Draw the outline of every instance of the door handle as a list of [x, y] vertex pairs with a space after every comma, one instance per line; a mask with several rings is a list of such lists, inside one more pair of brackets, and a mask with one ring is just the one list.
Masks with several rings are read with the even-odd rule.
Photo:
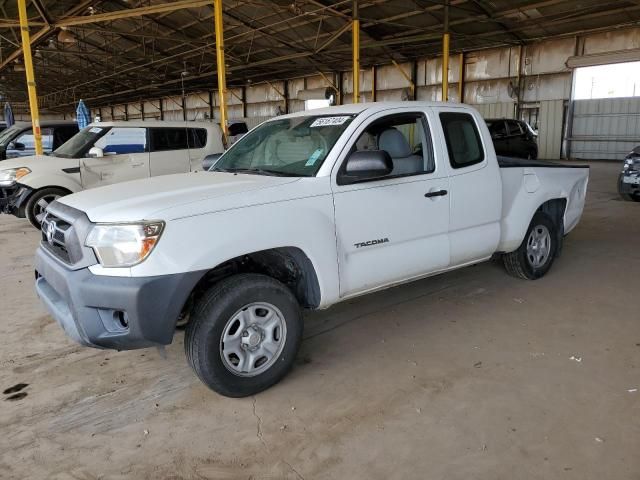
[[442, 190], [427, 192], [424, 196], [428, 198], [444, 196], [448, 194], [448, 191], [443, 189]]
[[131, 166], [134, 167], [139, 167], [144, 166], [144, 163], [132, 163]]

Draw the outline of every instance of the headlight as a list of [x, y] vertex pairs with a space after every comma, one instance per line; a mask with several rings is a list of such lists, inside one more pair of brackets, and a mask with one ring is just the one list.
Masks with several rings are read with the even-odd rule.
[[29, 168], [25, 167], [19, 167], [21, 168], [8, 169], [0, 171], [0, 186], [4, 187], [8, 187], [13, 186], [17, 180], [32, 172]]
[[163, 221], [134, 224], [98, 224], [93, 227], [86, 240], [85, 244], [93, 249], [103, 267], [130, 267], [143, 261], [151, 252], [159, 240], [165, 225]]

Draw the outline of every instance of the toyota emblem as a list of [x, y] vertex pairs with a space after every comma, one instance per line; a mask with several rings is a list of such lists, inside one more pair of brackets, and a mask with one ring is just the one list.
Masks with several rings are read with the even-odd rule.
[[47, 225], [46, 232], [46, 236], [47, 240], [50, 245], [53, 245], [53, 238], [55, 233], [56, 227], [56, 222], [54, 221], [50, 221]]

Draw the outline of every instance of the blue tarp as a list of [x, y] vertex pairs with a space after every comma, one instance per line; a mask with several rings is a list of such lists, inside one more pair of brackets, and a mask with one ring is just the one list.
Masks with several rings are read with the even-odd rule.
[[15, 123], [14, 117], [11, 106], [7, 101], [4, 106], [4, 113], [5, 121], [7, 128], [11, 126]]
[[81, 99], [78, 104], [76, 111], [77, 122], [79, 129], [85, 128], [91, 121], [91, 116], [89, 110], [82, 99]]

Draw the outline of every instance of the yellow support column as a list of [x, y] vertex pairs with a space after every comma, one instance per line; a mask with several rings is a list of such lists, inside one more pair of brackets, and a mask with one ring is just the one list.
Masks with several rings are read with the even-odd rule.
[[443, 55], [442, 78], [442, 102], [448, 102], [448, 89], [449, 53], [449, 46], [450, 42], [449, 33], [449, 0], [446, 0], [444, 10], [444, 24], [443, 47]]
[[33, 133], [34, 134], [36, 155], [42, 155], [43, 153], [37, 94], [33, 64], [31, 49], [31, 43], [29, 31], [26, 4], [26, 0], [18, 0], [18, 5], [23, 53], [27, 84]]
[[353, 103], [355, 104], [359, 103], [360, 94], [359, 89], [360, 57], [360, 25], [358, 11], [358, 0], [354, 0], [353, 5], [352, 44], [353, 42]]
[[465, 65], [464, 52], [459, 53], [459, 75], [458, 92], [459, 102], [464, 104], [464, 85], [465, 69]]
[[222, 0], [214, 0], [214, 10], [215, 32], [216, 45], [217, 67], [218, 88], [219, 96], [220, 119], [220, 123], [223, 133], [225, 144], [227, 144], [228, 140], [227, 109], [226, 111], [226, 75], [224, 49], [224, 42], [222, 14]]

